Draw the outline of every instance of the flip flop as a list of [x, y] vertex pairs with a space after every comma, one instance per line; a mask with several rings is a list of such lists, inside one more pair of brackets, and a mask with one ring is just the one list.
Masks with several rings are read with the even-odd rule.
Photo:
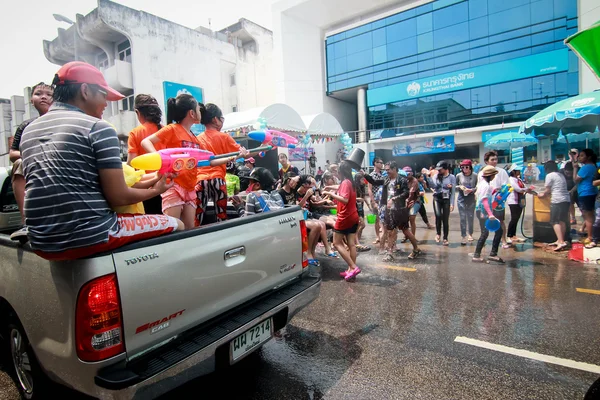
[[335, 251], [332, 252], [328, 254], [326, 254], [327, 257], [334, 258], [339, 258], [339, 254]]
[[567, 243], [561, 243], [563, 244], [558, 244], [556, 248], [552, 251], [557, 252], [558, 252], [564, 249], [568, 246]]

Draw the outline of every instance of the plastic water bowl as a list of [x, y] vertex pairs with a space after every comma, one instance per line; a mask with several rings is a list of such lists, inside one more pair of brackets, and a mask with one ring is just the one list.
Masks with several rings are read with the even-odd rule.
[[501, 223], [498, 219], [492, 220], [493, 219], [488, 219], [485, 224], [487, 231], [494, 232], [501, 228]]
[[374, 214], [371, 214], [367, 215], [367, 220], [368, 224], [375, 224], [376, 220], [376, 215]]

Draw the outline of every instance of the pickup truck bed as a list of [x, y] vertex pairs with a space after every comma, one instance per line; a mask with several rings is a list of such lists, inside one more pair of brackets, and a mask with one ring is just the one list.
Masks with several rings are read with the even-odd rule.
[[4, 235], [0, 235], [0, 331], [5, 344], [17, 328], [30, 345], [28, 357], [35, 363], [30, 378], [41, 380], [46, 376], [51, 380], [92, 396], [102, 398], [154, 398], [191, 379], [239, 361], [268, 341], [276, 331], [284, 327], [297, 312], [316, 298], [320, 289], [320, 277], [310, 277], [303, 252], [305, 227], [300, 208], [293, 207], [229, 221], [131, 244], [110, 253], [68, 262], [49, 262], [38, 257], [26, 247], [17, 246]]

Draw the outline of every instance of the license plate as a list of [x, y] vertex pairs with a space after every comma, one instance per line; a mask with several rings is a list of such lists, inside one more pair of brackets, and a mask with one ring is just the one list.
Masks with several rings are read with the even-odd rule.
[[230, 345], [231, 349], [232, 361], [234, 362], [253, 350], [258, 346], [272, 337], [272, 319], [270, 318], [251, 328], [231, 341]]

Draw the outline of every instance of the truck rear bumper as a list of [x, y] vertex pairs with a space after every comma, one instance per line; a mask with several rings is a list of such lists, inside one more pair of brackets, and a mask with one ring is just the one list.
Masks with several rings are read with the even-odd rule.
[[224, 318], [206, 327], [197, 329], [172, 343], [166, 345], [148, 355], [132, 361], [127, 364], [120, 364], [100, 370], [95, 378], [98, 397], [116, 399], [155, 398], [195, 378], [213, 372], [218, 365], [229, 364], [229, 343], [236, 337], [267, 318], [273, 318], [274, 330], [280, 329], [288, 323], [294, 315], [318, 297], [321, 284], [320, 279], [306, 277], [301, 280], [267, 295], [259, 300], [235, 309]]

